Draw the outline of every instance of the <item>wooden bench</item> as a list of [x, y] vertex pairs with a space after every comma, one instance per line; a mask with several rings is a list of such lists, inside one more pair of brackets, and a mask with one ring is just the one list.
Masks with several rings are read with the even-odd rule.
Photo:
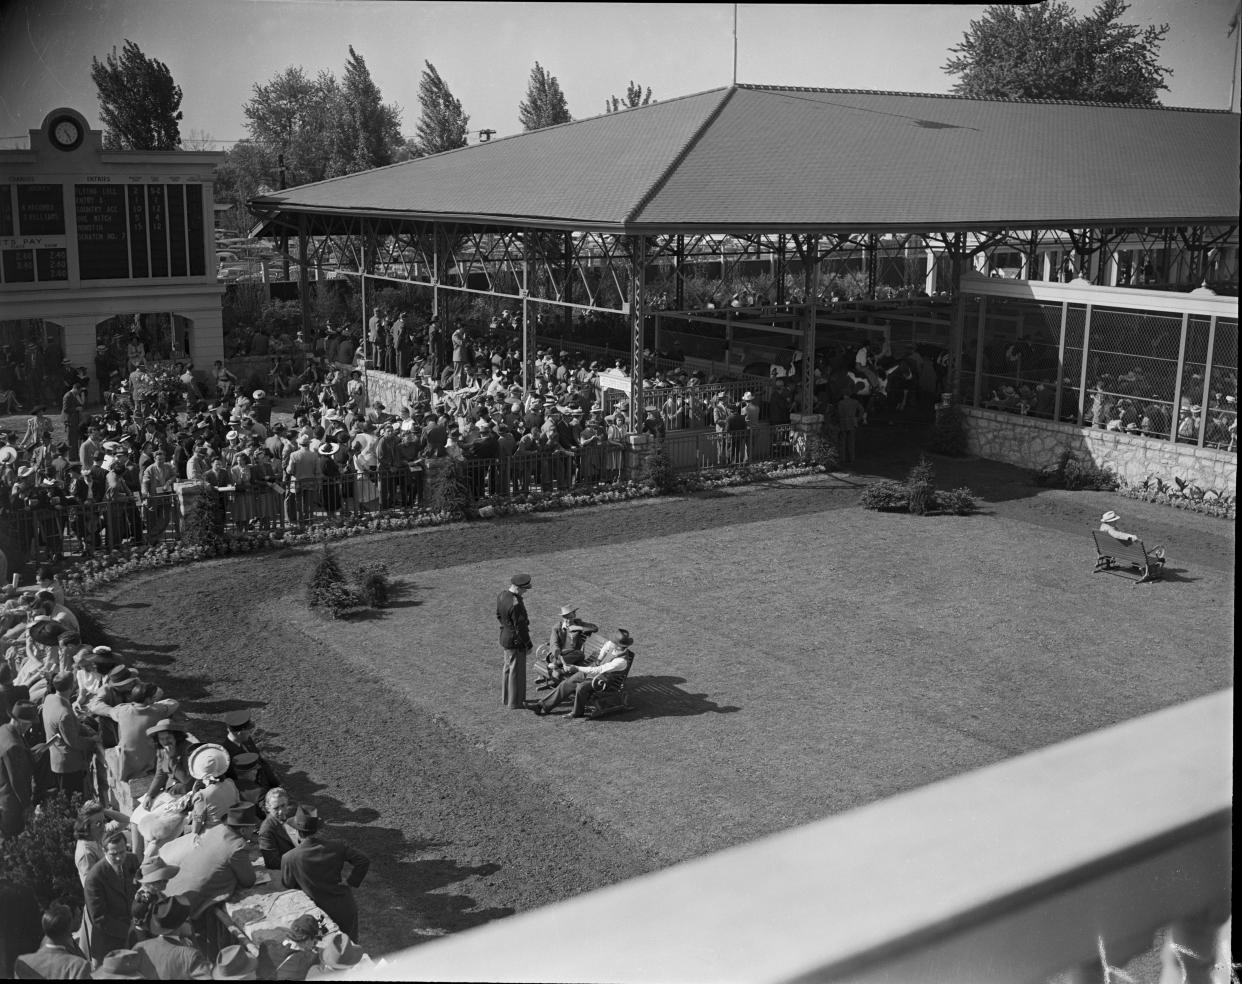
[[1134, 585], [1154, 581], [1159, 577], [1164, 564], [1163, 556], [1154, 556], [1149, 554], [1141, 540], [1126, 541], [1120, 540], [1103, 531], [1095, 530], [1093, 536], [1097, 552], [1097, 559], [1093, 573], [1104, 571], [1123, 575], [1131, 568], [1136, 568], [1139, 575], [1135, 581]]

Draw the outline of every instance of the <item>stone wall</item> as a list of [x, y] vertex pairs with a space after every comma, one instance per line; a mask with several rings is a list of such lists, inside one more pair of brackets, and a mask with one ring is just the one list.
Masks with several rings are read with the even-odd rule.
[[1153, 475], [1171, 483], [1175, 476], [1204, 488], [1237, 494], [1237, 454], [1217, 449], [1201, 448], [1112, 431], [1090, 428], [986, 409], [962, 407], [966, 418], [969, 453], [1035, 470], [1055, 464], [1065, 449], [1113, 470], [1127, 483], [1138, 484]]
[[378, 401], [383, 403], [387, 412], [396, 413], [405, 404], [408, 397], [416, 388], [413, 380], [393, 374], [371, 370], [367, 374], [367, 381], [369, 398], [372, 403]]

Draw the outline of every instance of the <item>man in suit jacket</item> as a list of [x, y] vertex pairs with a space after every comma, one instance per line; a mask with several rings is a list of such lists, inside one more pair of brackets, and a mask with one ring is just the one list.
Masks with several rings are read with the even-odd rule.
[[190, 904], [185, 898], [175, 896], [162, 899], [155, 907], [150, 920], [150, 929], [155, 935], [150, 939], [137, 943], [134, 948], [139, 954], [143, 977], [149, 980], [212, 980], [211, 964], [193, 942], [182, 935], [182, 928], [189, 916]]
[[70, 980], [91, 978], [90, 963], [83, 955], [72, 935], [73, 914], [69, 907], [60, 903], [53, 903], [42, 915], [42, 926], [44, 937], [39, 948], [36, 952], [18, 957], [14, 966], [14, 978], [19, 979]]
[[252, 804], [244, 804], [230, 808], [223, 822], [208, 829], [200, 837], [198, 843], [184, 859], [177, 874], [169, 881], [165, 889], [165, 896], [183, 896], [190, 907], [190, 918], [195, 919], [204, 913], [213, 903], [225, 900], [239, 888], [249, 888], [255, 884], [256, 874], [250, 860], [247, 836], [257, 824], [257, 815]]
[[131, 910], [136, 887], [135, 879], [139, 869], [139, 859], [129, 852], [126, 834], [115, 831], [104, 838], [104, 857], [91, 868], [83, 883], [86, 906], [85, 919], [89, 922], [88, 933], [92, 960], [100, 961], [111, 951], [128, 947], [131, 934]]
[[[327, 839], [318, 835], [319, 821], [315, 811], [300, 807], [287, 823], [301, 838], [301, 842], [282, 857], [281, 864], [282, 883], [285, 887], [300, 889], [354, 941], [358, 940], [358, 912], [352, 889], [361, 885], [369, 869], [370, 861], [366, 855], [341, 841]], [[343, 867], [347, 862], [352, 868], [349, 878], [342, 882]]]
[[62, 672], [53, 679], [53, 692], [46, 697], [42, 705], [44, 732], [49, 748], [49, 765], [56, 787], [69, 793], [82, 791], [89, 758], [95, 747], [96, 739], [93, 731], [84, 731], [74, 712], [70, 698], [76, 680], [71, 672]]
[[25, 828], [25, 811], [30, 805], [33, 794], [34, 761], [33, 750], [26, 745], [25, 737], [37, 719], [38, 710], [29, 700], [14, 701], [10, 710], [10, 720], [0, 727], [0, 838], [16, 836]]

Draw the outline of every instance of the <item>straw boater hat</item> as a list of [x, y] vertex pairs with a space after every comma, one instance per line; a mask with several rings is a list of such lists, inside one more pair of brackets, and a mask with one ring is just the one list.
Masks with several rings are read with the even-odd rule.
[[1120, 516], [1115, 511], [1109, 510], [1102, 515], [1100, 522], [1109, 524], [1114, 523], [1120, 520]]
[[193, 779], [217, 778], [224, 775], [229, 768], [230, 760], [228, 753], [221, 745], [213, 743], [205, 743], [198, 746], [190, 753], [187, 764], [188, 771]]

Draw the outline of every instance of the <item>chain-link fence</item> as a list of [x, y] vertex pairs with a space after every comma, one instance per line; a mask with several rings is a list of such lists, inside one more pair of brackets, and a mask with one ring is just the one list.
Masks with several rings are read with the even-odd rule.
[[1194, 445], [1236, 451], [1238, 318], [1121, 308], [1117, 306], [988, 296], [968, 302], [965, 312], [961, 394], [972, 405]]

